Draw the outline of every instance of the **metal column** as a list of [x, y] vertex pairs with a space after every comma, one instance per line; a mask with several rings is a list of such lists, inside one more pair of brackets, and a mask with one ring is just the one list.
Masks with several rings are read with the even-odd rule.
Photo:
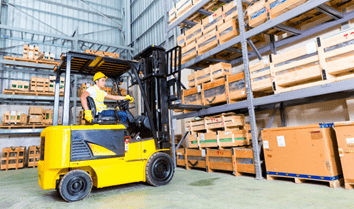
[[172, 156], [175, 168], [176, 168], [177, 165], [176, 160], [176, 154], [175, 137], [174, 122], [173, 115], [173, 111], [171, 108], [170, 113], [170, 120], [171, 132], [171, 136], [170, 134], [172, 145], [171, 144], [172, 148]]
[[239, 23], [240, 34], [242, 47], [242, 51], [244, 67], [244, 71], [246, 84], [247, 98], [248, 109], [250, 120], [252, 137], [253, 151], [255, 169], [256, 175], [256, 179], [262, 179], [262, 174], [260, 156], [260, 150], [258, 146], [257, 147], [258, 141], [258, 133], [256, 123], [255, 113], [253, 101], [254, 98], [251, 86], [249, 68], [249, 63], [247, 46], [247, 42], [245, 34], [245, 27], [243, 13], [242, 4], [242, 0], [237, 0], [238, 19]]
[[73, 92], [73, 96], [72, 98], [74, 99], [73, 104], [73, 111], [72, 124], [75, 125], [76, 125], [76, 121], [77, 109], [77, 91], [78, 93], [77, 84], [77, 75], [74, 75], [74, 83]]
[[53, 116], [53, 126], [57, 126], [58, 125], [59, 113], [59, 107], [60, 91], [60, 72], [58, 69], [56, 73], [55, 90], [54, 99]]
[[64, 98], [63, 109], [62, 120], [63, 126], [68, 125], [69, 125], [69, 122], [70, 100], [71, 78], [70, 79], [71, 73], [71, 62], [72, 58], [71, 55], [67, 55], [67, 61], [65, 78], [64, 91]]

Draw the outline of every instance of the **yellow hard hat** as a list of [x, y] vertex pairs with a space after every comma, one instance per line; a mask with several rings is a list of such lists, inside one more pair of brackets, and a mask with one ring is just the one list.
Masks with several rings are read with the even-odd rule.
[[106, 75], [101, 72], [97, 72], [94, 76], [93, 78], [93, 82], [94, 82], [99, 79], [105, 77], [107, 80], [107, 76], [104, 76]]

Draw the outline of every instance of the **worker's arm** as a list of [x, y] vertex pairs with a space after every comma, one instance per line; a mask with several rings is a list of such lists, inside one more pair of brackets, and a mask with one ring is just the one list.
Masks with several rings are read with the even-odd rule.
[[82, 95], [80, 99], [81, 99], [81, 103], [84, 109], [85, 110], [89, 110], [87, 103], [87, 97], [90, 96], [90, 93], [86, 91], [82, 94]]
[[116, 100], [125, 100], [125, 96], [116, 96], [108, 94], [105, 96], [105, 99]]

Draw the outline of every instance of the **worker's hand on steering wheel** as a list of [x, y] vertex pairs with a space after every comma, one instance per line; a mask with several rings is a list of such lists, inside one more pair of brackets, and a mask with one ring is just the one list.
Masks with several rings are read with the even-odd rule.
[[85, 113], [85, 117], [84, 117], [86, 121], [88, 121], [90, 124], [92, 122], [93, 118], [91, 111], [92, 110], [85, 110], [84, 113]]
[[134, 98], [129, 95], [126, 95], [125, 100], [130, 100], [130, 102], [131, 104], [134, 100]]

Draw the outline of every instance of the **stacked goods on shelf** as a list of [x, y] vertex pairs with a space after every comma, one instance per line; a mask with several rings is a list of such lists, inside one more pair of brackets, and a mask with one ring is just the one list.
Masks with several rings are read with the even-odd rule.
[[353, 168], [354, 160], [354, 131], [353, 126], [354, 126], [353, 122], [337, 122], [339, 123], [334, 123], [334, 129], [336, 133], [336, 135], [338, 146], [338, 152], [341, 163], [341, 165], [343, 173], [345, 188], [348, 189], [353, 189], [354, 187], [354, 172]]
[[53, 109], [49, 109], [51, 110], [44, 110], [42, 114], [43, 120], [42, 119], [42, 124], [47, 125], [52, 125], [53, 123]]
[[[182, 64], [214, 48], [219, 45], [223, 44], [239, 35], [238, 24], [238, 17], [237, 6], [235, 1], [234, 1], [227, 4], [223, 5], [218, 9], [211, 15], [207, 17], [205, 17], [189, 30], [185, 30], [184, 33], [177, 38], [178, 43], [182, 48]], [[261, 35], [257, 35], [251, 38], [251, 39], [258, 47], [268, 42], [265, 36]], [[224, 59], [228, 56], [233, 57], [230, 55], [220, 54], [214, 58]], [[239, 47], [238, 43], [235, 47]], [[250, 46], [248, 50], [252, 50]], [[233, 53], [234, 54], [234, 55], [239, 53]], [[228, 52], [228, 54], [233, 54]]]
[[[175, 4], [174, 3], [174, 7], [169, 11], [169, 24], [171, 24], [178, 19], [188, 11], [198, 4], [201, 0], [182, 0]], [[203, 9], [207, 11], [212, 12], [216, 10], [225, 4], [223, 1], [221, 1], [213, 0], [204, 5], [203, 5], [201, 9]], [[206, 16], [202, 14], [194, 14], [187, 18], [187, 20], [192, 21], [197, 23]]]
[[27, 124], [27, 114], [21, 114], [21, 112], [19, 111], [10, 111], [12, 112], [7, 111], [3, 114], [3, 118], [2, 123], [3, 125], [14, 124]]
[[229, 99], [229, 103], [233, 103], [238, 101], [247, 99], [247, 95], [245, 85], [245, 77], [244, 72], [242, 72], [229, 76], [228, 79]]
[[38, 166], [38, 162], [40, 157], [40, 146], [31, 146], [29, 147], [28, 148], [28, 152], [27, 150], [28, 155], [27, 160], [27, 166], [30, 167], [36, 167]]
[[26, 62], [30, 62], [42, 64], [54, 65], [58, 65], [61, 63], [59, 62], [54, 61], [55, 57], [55, 55], [54, 53], [46, 52], [40, 52], [38, 46], [32, 45], [24, 45], [23, 50], [23, 56], [22, 58], [18, 57], [14, 57], [4, 56], [4, 59], [7, 60], [19, 61]]
[[29, 89], [29, 83], [28, 81], [13, 80], [11, 81], [11, 85], [10, 89], [24, 91], [28, 91]]
[[108, 94], [112, 95], [112, 88], [110, 87], [104, 87], [102, 90], [106, 92]]
[[204, 119], [193, 120], [186, 122], [186, 127], [190, 133], [188, 137], [189, 141], [189, 148], [212, 148], [210, 147], [222, 148], [238, 146], [247, 146], [251, 144], [251, 140], [250, 125], [245, 123], [243, 115], [237, 115], [233, 113], [225, 113], [215, 116], [202, 118]]
[[[49, 86], [48, 91], [51, 92], [55, 92], [55, 86], [56, 76], [49, 76]], [[64, 85], [65, 79], [64, 77], [60, 77], [60, 83], [59, 88], [60, 92], [64, 92]]]
[[82, 95], [86, 90], [88, 88], [92, 86], [92, 84], [88, 83], [85, 83], [81, 84], [80, 88], [78, 90], [78, 97], [81, 97]]
[[41, 107], [37, 107], [31, 106], [29, 109], [29, 118], [28, 123], [31, 124], [42, 124], [43, 122], [43, 108]]
[[1, 165], [1, 169], [7, 171], [8, 169], [15, 168], [16, 170], [19, 168], [23, 168], [25, 163], [25, 157], [26, 147], [8, 147], [2, 149]]
[[231, 171], [233, 175], [237, 176], [244, 173], [255, 174], [255, 170], [253, 156], [253, 152], [251, 148], [239, 147], [241, 148], [232, 148], [220, 150], [218, 149], [211, 149], [207, 148], [202, 150], [183, 148], [185, 149], [176, 149], [176, 157], [177, 165], [185, 167], [185, 169], [198, 168], [206, 169], [206, 172], [216, 171], [220, 170], [225, 171]]
[[31, 77], [30, 86], [30, 91], [43, 92], [48, 92], [49, 90], [49, 80], [48, 78], [38, 77]]
[[[226, 77], [231, 74], [232, 69], [231, 64], [225, 63], [219, 63], [217, 64], [211, 65], [203, 70], [197, 71], [188, 76], [189, 83], [189, 87], [195, 87], [190, 89], [184, 90], [182, 92], [182, 104], [197, 105], [202, 105], [211, 104], [207, 101], [211, 101], [209, 99], [215, 95], [216, 95], [217, 99], [213, 99], [213, 102], [210, 103], [213, 104], [227, 101], [226, 96], [227, 95], [225, 89], [227, 90], [226, 85], [224, 85], [224, 88], [221, 87], [221, 91], [214, 91], [216, 87], [217, 90], [220, 82], [225, 84]], [[205, 89], [206, 89], [208, 100], [205, 100]], [[211, 91], [207, 90], [211, 88]]]
[[117, 53], [113, 53], [102, 51], [97, 51], [89, 49], [86, 49], [84, 53], [87, 53], [96, 55], [104, 57], [119, 58], [119, 54]]
[[229, 93], [228, 76], [223, 76], [225, 77], [216, 80], [212, 82], [203, 84], [202, 86], [203, 102], [204, 105], [217, 105], [222, 104], [229, 103]]
[[269, 63], [262, 61], [257, 64], [250, 67], [252, 87], [252, 91], [257, 92], [269, 92], [280, 93], [314, 86], [337, 81], [353, 78], [354, 74], [352, 73], [354, 62], [354, 28], [349, 29], [332, 36], [325, 38], [317, 37], [315, 41], [307, 44], [306, 46], [278, 55], [270, 55]]
[[262, 130], [263, 148], [268, 180], [273, 180], [274, 178], [281, 177], [291, 178], [295, 180], [295, 183], [300, 183], [305, 180], [309, 180], [329, 182], [331, 187], [339, 187], [342, 174], [338, 153], [338, 149], [336, 143], [335, 133], [332, 127], [334, 124], [312, 124], [314, 125], [266, 129]]

